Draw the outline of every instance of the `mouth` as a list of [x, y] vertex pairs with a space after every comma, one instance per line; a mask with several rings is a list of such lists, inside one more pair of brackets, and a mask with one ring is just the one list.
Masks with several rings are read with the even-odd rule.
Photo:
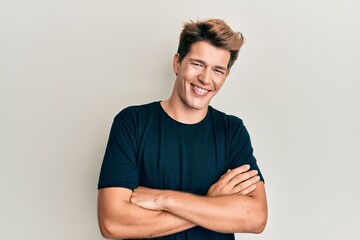
[[208, 94], [211, 90], [210, 90], [203, 88], [200, 87], [193, 84], [190, 84], [193, 90], [197, 95], [204, 96]]

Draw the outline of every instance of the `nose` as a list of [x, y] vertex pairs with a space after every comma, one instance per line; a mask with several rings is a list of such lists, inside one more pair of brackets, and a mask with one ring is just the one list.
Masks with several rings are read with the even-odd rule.
[[202, 70], [199, 74], [198, 78], [200, 82], [201, 82], [205, 85], [210, 83], [211, 81], [211, 72], [210, 68], [207, 67], [207, 68], [202, 69]]

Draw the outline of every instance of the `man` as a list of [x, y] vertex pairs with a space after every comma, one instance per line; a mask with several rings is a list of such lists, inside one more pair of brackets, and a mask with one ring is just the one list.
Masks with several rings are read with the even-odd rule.
[[98, 215], [100, 230], [105, 238], [123, 238], [184, 239], [194, 240], [211, 239], [234, 239], [234, 233], [239, 232], [261, 233], [267, 222], [267, 203], [263, 179], [254, 157], [249, 135], [241, 119], [221, 112], [211, 107], [210, 101], [220, 89], [228, 75], [242, 45], [244, 40], [241, 34], [233, 32], [224, 21], [216, 19], [185, 23], [180, 38], [179, 48], [173, 59], [173, 68], [176, 78], [172, 94], [169, 99], [139, 106], [128, 107], [119, 113], [114, 119], [99, 179]]

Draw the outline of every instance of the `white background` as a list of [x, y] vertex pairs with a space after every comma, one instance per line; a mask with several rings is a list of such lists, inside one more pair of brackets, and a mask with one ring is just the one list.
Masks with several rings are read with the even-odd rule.
[[52, 1], [46, 0], [20, 1], [0, 0], [0, 239], [101, 239], [97, 224], [96, 211], [97, 185], [99, 170], [113, 117], [124, 107], [168, 98], [174, 79], [171, 66], [172, 57], [177, 48], [178, 37], [184, 21], [213, 17], [224, 19], [234, 30], [241, 31], [247, 40], [223, 88], [212, 104], [216, 108], [242, 118], [249, 130], [257, 158], [266, 180], [269, 209], [268, 226], [262, 235], [237, 234], [237, 239], [301, 240], [306, 239], [360, 239], [359, 223], [360, 219], [359, 161], [360, 157], [359, 69], [360, 51], [360, 4], [358, 0], [331, 0], [215, 1], [211, 0], [183, 1], [156, 0], [152, 1], [96, 1], [92, 0]]

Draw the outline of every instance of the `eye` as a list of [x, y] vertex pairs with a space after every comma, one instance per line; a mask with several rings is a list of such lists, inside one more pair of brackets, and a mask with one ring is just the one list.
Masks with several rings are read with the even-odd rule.
[[215, 73], [223, 75], [225, 74], [225, 71], [221, 69], [215, 69], [217, 68], [214, 69]]
[[200, 63], [196, 62], [192, 62], [191, 64], [197, 67], [202, 67], [204, 66]]

